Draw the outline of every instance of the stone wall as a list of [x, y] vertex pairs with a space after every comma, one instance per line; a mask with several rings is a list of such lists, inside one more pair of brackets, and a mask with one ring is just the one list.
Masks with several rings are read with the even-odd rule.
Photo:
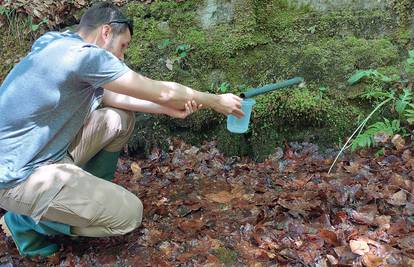
[[333, 146], [353, 129], [357, 121], [369, 111], [371, 105], [355, 98], [355, 89], [346, 85], [346, 80], [358, 69], [375, 68], [387, 72], [398, 72], [407, 50], [412, 46], [410, 28], [400, 18], [412, 11], [401, 2], [370, 0], [365, 1], [339, 0], [197, 0], [180, 3], [173, 1], [162, 1], [149, 5], [132, 3], [126, 8], [129, 15], [134, 16], [139, 32], [129, 51], [130, 57], [128, 63], [136, 70], [155, 79], [172, 80], [191, 86], [196, 89], [213, 93], [230, 92], [237, 94], [249, 88], [264, 85], [297, 76], [303, 76], [308, 84], [305, 89], [291, 88], [258, 97], [251, 123], [251, 130], [245, 135], [230, 134], [225, 128], [225, 117], [208, 111], [202, 111], [183, 121], [171, 119], [164, 116], [146, 116], [142, 123], [137, 126], [135, 137], [130, 144], [133, 151], [148, 150], [154, 145], [166, 147], [167, 137], [178, 135], [195, 144], [207, 139], [218, 139], [220, 149], [230, 155], [250, 155], [259, 160], [274, 152], [275, 147], [285, 140], [315, 142], [327, 147]]

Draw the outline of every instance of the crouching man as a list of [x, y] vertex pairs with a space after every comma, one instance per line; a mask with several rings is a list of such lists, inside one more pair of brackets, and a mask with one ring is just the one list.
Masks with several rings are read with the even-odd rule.
[[[110, 3], [99, 3], [86, 11], [76, 32], [49, 32], [40, 37], [33, 45], [30, 53], [13, 68], [0, 87], [0, 207], [8, 211], [1, 220], [2, 229], [12, 237], [22, 256], [49, 256], [58, 251], [60, 246], [49, 241], [47, 237], [59, 234], [77, 236], [100, 237], [126, 234], [139, 226], [142, 220], [143, 206], [139, 198], [122, 187], [110, 182], [113, 177], [118, 157], [134, 128], [134, 112], [162, 113], [178, 118], [183, 118], [202, 107], [209, 108], [226, 115], [231, 114], [242, 117], [240, 98], [232, 94], [217, 95], [200, 92], [174, 82], [152, 80], [133, 71], [122, 62], [133, 32], [132, 22]], [[96, 109], [102, 101], [106, 108]]]

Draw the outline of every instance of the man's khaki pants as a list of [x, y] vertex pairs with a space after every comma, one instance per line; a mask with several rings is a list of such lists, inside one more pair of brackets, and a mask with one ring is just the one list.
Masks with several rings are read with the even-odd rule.
[[94, 176], [78, 167], [83, 165], [102, 149], [111, 152], [120, 151], [126, 143], [132, 133], [135, 121], [133, 113], [113, 108], [103, 108], [93, 112], [84, 126], [77, 135], [69, 150], [70, 156], [57, 163], [47, 165], [37, 168], [34, 172], [26, 181], [11, 189], [0, 190], [0, 206], [9, 211], [16, 213], [30, 216], [36, 220], [45, 220], [54, 221], [70, 225], [72, 235], [98, 237], [120, 235], [130, 232], [139, 226], [142, 220], [143, 206], [140, 200], [133, 194], [122, 187]]

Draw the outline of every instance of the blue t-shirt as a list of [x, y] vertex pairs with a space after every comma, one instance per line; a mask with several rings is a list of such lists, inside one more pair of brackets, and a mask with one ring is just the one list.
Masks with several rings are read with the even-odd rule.
[[103, 93], [101, 86], [116, 79], [127, 72], [129, 68], [111, 53], [94, 45], [84, 42], [80, 36], [75, 33], [67, 31], [63, 33], [55, 32], [49, 32], [38, 39], [33, 45], [30, 53], [18, 64], [13, 68], [4, 81], [0, 88], [0, 189], [11, 188], [25, 180], [37, 167], [59, 161], [64, 157], [71, 142], [92, 110], [96, 109], [101, 100]]

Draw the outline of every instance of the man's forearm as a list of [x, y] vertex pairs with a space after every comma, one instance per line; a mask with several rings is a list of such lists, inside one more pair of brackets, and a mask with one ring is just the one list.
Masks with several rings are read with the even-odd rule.
[[186, 103], [193, 100], [207, 108], [215, 108], [219, 100], [217, 95], [207, 93], [199, 92], [183, 85], [173, 82], [153, 80], [137, 73], [132, 71], [130, 71], [114, 81], [104, 85], [104, 88], [110, 91], [121, 94], [130, 96], [135, 98], [142, 99], [157, 103], [163, 106], [166, 106], [180, 110], [184, 108]]
[[206, 108], [215, 108], [219, 101], [218, 96], [213, 94], [197, 91], [183, 85], [174, 82], [156, 81], [154, 85], [158, 86], [161, 92], [161, 100], [162, 104], [176, 109], [182, 109], [185, 103], [193, 100], [197, 103], [201, 105]]
[[104, 105], [123, 109], [132, 111], [149, 113], [158, 114], [164, 114], [169, 115], [173, 113], [174, 111], [172, 108], [165, 106], [149, 101], [139, 99], [105, 90], [103, 101]]

